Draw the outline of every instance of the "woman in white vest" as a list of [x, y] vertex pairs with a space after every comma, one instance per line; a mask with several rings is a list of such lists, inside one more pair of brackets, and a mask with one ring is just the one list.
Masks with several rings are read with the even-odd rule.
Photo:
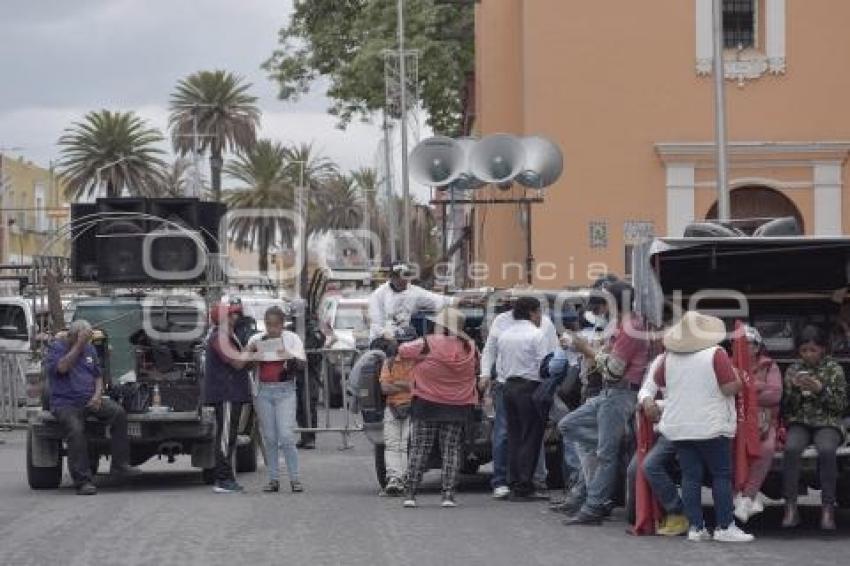
[[698, 542], [712, 540], [705, 527], [702, 514], [701, 495], [704, 467], [708, 469], [712, 477], [713, 500], [718, 523], [712, 539], [721, 542], [751, 542], [754, 537], [740, 530], [734, 521], [732, 482], [732, 441], [736, 433], [736, 413], [734, 397], [742, 386], [726, 351], [718, 345], [726, 336], [726, 329], [721, 319], [690, 311], [664, 335], [664, 345], [667, 350], [653, 377], [659, 387], [666, 387], [665, 406], [659, 425], [659, 431], [668, 439], [674, 443], [682, 472], [682, 499], [690, 527], [687, 540]]

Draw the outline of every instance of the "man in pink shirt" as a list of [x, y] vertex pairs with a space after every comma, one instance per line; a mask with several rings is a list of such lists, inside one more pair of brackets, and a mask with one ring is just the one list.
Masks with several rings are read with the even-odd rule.
[[620, 448], [627, 424], [634, 412], [637, 394], [649, 359], [649, 344], [643, 322], [632, 310], [634, 291], [628, 283], [617, 281], [606, 289], [616, 309], [617, 328], [608, 346], [598, 351], [594, 350], [586, 341], [573, 335], [573, 345], [604, 377], [603, 391], [580, 408], [566, 416], [560, 425], [565, 437], [577, 443], [587, 485], [586, 500], [573, 502], [574, 515], [563, 521], [567, 525], [599, 525], [611, 510], [610, 500], [618, 477], [617, 470]]

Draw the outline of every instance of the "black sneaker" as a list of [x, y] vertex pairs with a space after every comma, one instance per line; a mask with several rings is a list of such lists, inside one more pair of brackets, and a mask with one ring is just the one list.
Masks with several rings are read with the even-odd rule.
[[213, 489], [214, 493], [220, 493], [224, 494], [231, 493], [242, 493], [244, 490], [244, 488], [233, 480], [225, 480], [227, 481], [217, 482]]
[[391, 477], [387, 482], [385, 490], [387, 496], [399, 496], [403, 495], [404, 491], [404, 485], [400, 479], [395, 477]]
[[315, 449], [315, 440], [303, 440], [296, 443], [296, 447], [300, 449], [309, 450]]
[[267, 485], [263, 487], [263, 492], [279, 492], [280, 488], [279, 480], [270, 480]]
[[76, 491], [77, 495], [95, 495], [97, 492], [97, 487], [92, 483], [87, 481], [77, 486]]
[[305, 490], [301, 482], [296, 480], [296, 481], [290, 481], [291, 491], [294, 493], [301, 493]]

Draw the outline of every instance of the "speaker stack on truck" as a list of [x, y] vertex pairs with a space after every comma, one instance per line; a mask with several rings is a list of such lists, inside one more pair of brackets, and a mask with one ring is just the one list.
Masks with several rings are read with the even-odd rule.
[[210, 254], [219, 254], [219, 224], [226, 211], [226, 206], [220, 203], [204, 202], [194, 198], [100, 198], [94, 203], [73, 204], [71, 210], [72, 223], [71, 228], [72, 243], [71, 260], [74, 279], [81, 282], [95, 282], [111, 284], [153, 284], [196, 283], [204, 280]]

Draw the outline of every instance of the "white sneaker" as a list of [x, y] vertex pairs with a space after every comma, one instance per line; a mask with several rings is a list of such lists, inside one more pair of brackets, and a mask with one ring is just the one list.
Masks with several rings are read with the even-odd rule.
[[511, 492], [509, 487], [505, 486], [501, 486], [494, 489], [492, 496], [495, 499], [504, 499], [508, 498]]
[[704, 527], [700, 530], [693, 528], [689, 529], [687, 537], [687, 540], [691, 542], [707, 542], [712, 540], [711, 534]]
[[750, 514], [751, 518], [754, 515], [762, 513], [764, 510], [764, 496], [759, 492], [752, 501], [752, 506]]
[[403, 503], [403, 507], [406, 508], [416, 508], [417, 506], [416, 500], [413, 498], [406, 498]]
[[743, 531], [733, 522], [730, 526], [725, 529], [716, 528], [713, 539], [718, 542], [731, 542], [735, 543], [742, 542], [752, 542], [755, 538], [754, 536]]
[[753, 513], [753, 508], [754, 504], [753, 500], [748, 497], [737, 495], [734, 501], [734, 516], [743, 523], [747, 522]]

